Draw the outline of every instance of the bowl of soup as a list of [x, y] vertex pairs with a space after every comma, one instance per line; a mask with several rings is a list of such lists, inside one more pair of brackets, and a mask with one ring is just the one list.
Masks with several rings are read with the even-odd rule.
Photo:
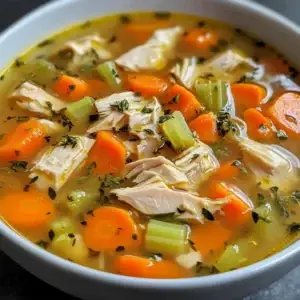
[[1, 106], [0, 177], [0, 228], [1, 248], [16, 261], [38, 277], [71, 294], [85, 299], [142, 297], [146, 299], [172, 297], [227, 299], [240, 298], [272, 282], [296, 266], [300, 259], [299, 235], [300, 227], [300, 166], [298, 145], [300, 136], [300, 78], [296, 64], [299, 60], [299, 28], [280, 16], [256, 4], [245, 2], [213, 0], [191, 1], [186, 5], [181, 1], [136, 1], [133, 8], [131, 1], [89, 1], [58, 1], [43, 7], [20, 21], [1, 36], [0, 81]]

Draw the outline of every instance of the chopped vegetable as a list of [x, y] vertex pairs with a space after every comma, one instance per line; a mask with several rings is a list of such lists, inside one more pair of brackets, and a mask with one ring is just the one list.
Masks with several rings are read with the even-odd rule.
[[117, 68], [116, 64], [112, 61], [108, 61], [101, 64], [97, 67], [97, 70], [98, 72], [113, 90], [116, 91], [120, 90], [122, 88], [123, 84], [122, 80]]
[[197, 99], [190, 91], [183, 87], [177, 84], [174, 84], [168, 91], [168, 93], [166, 97], [163, 102], [164, 105], [166, 109], [168, 109], [172, 111], [180, 111], [183, 115], [187, 122], [195, 118], [203, 109], [203, 108]]
[[81, 99], [87, 95], [89, 91], [89, 87], [87, 83], [80, 79], [66, 75], [62, 75], [57, 81], [54, 86], [54, 90], [59, 96], [68, 101], [76, 101]]
[[186, 277], [189, 273], [185, 270], [174, 263], [170, 261], [159, 261], [159, 262], [149, 259], [137, 256], [125, 255], [117, 258], [116, 267], [117, 273], [127, 276], [147, 278], [154, 278], [158, 279], [159, 278], [172, 279]]
[[210, 144], [216, 143], [219, 139], [216, 116], [211, 112], [209, 113], [200, 115], [195, 119], [188, 123], [191, 130], [196, 132], [200, 140], [205, 143]]
[[46, 194], [32, 189], [31, 191], [25, 192], [10, 191], [10, 193], [0, 197], [0, 213], [4, 218], [10, 224], [22, 230], [27, 229], [33, 229], [44, 228], [50, 223], [53, 218], [55, 214], [55, 207], [52, 201]]
[[299, 137], [300, 133], [300, 94], [293, 92], [285, 92], [276, 99], [272, 101], [271, 105], [267, 111], [267, 114], [275, 124], [279, 128], [285, 130], [287, 134], [295, 137]]
[[122, 247], [131, 249], [137, 247], [139, 244], [139, 239], [137, 240], [132, 239], [132, 235], [138, 233], [136, 225], [128, 211], [119, 208], [113, 207], [102, 207], [104, 208], [99, 208], [93, 211], [92, 214], [88, 214], [85, 219], [87, 224], [83, 229], [83, 235], [86, 245], [90, 248], [95, 251], [115, 251], [118, 247]]
[[169, 85], [168, 81], [162, 77], [154, 76], [155, 75], [142, 74], [138, 74], [130, 73], [127, 77], [127, 83], [126, 85], [128, 89], [134, 92], [140, 93], [144, 96], [147, 97], [156, 96], [158, 97], [162, 95], [167, 89]]
[[163, 131], [168, 140], [170, 141], [175, 150], [183, 150], [188, 148], [194, 145], [195, 144], [195, 140], [192, 134], [192, 133], [188, 127], [183, 116], [179, 111], [176, 111], [172, 114], [172, 118], [170, 118], [163, 122], [161, 125]]
[[195, 50], [193, 49], [204, 51], [206, 52], [210, 51], [212, 47], [216, 45], [218, 41], [218, 37], [216, 33], [210, 30], [210, 31], [206, 29], [200, 28], [193, 28], [188, 31], [186, 35], [183, 36], [183, 46], [188, 47], [186, 48]]
[[27, 122], [22, 123], [16, 127], [13, 133], [5, 135], [0, 144], [0, 160], [5, 162], [15, 160], [20, 160], [27, 159], [31, 158], [39, 152], [46, 143], [45, 139], [46, 133], [45, 127], [42, 124], [42, 123], [35, 119], [32, 119]]
[[108, 173], [113, 174], [120, 174], [125, 166], [126, 154], [126, 150], [121, 141], [118, 140], [116, 136], [112, 133], [107, 131], [100, 131], [97, 135], [96, 141], [94, 145], [89, 154], [88, 163], [94, 162], [96, 163], [95, 172], [100, 175], [104, 175]]
[[273, 138], [274, 134], [272, 130], [272, 126], [271, 121], [255, 108], [248, 108], [244, 113], [244, 119], [247, 125], [247, 130], [249, 137], [258, 141], [265, 141], [265, 142], [269, 141]]
[[151, 219], [147, 226], [147, 230], [145, 238], [145, 246], [148, 252], [161, 253], [165, 255], [178, 255], [184, 253], [186, 248], [187, 236], [187, 228], [185, 225], [181, 225], [169, 223], [164, 222]]
[[207, 110], [217, 113], [222, 110], [225, 111], [230, 111], [230, 107], [229, 92], [228, 84], [219, 80], [215, 82], [209, 81], [206, 83], [196, 82], [195, 87], [198, 99], [202, 103], [203, 103]]
[[58, 236], [62, 234], [69, 234], [75, 232], [75, 227], [71, 218], [65, 217], [61, 217], [59, 218], [54, 220], [51, 224], [51, 226], [50, 226], [56, 236]]
[[265, 97], [266, 97], [267, 93], [265, 88], [259, 85], [252, 83], [235, 83], [231, 85], [231, 91], [235, 101], [235, 103], [241, 107], [246, 108], [254, 108], [260, 105]]
[[79, 215], [79, 214], [87, 212], [92, 205], [93, 205], [94, 201], [101, 197], [100, 196], [99, 194], [93, 194], [80, 190], [73, 190], [68, 197], [67, 205], [68, 209], [72, 212], [73, 215]]
[[84, 98], [76, 102], [67, 105], [66, 109], [64, 113], [72, 122], [77, 123], [87, 123], [94, 106], [94, 102], [93, 98], [89, 97], [84, 97]]
[[240, 161], [236, 160], [231, 160], [221, 165], [220, 168], [218, 168], [214, 174], [214, 177], [218, 179], [219, 180], [230, 180], [234, 178], [236, 178], [241, 174], [242, 170], [242, 164]]

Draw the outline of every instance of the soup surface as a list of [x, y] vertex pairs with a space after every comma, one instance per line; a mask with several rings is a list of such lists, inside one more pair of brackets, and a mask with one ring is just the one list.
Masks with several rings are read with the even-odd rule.
[[232, 270], [258, 261], [280, 250], [299, 238], [300, 222], [299, 158], [300, 120], [300, 91], [298, 73], [280, 54], [260, 40], [251, 37], [241, 30], [218, 22], [193, 16], [160, 12], [110, 16], [87, 22], [42, 42], [25, 55], [17, 59], [0, 77], [1, 112], [0, 171], [0, 217], [22, 235], [46, 250], [76, 263], [100, 270], [129, 276], [153, 278], [177, 278], [199, 276]]

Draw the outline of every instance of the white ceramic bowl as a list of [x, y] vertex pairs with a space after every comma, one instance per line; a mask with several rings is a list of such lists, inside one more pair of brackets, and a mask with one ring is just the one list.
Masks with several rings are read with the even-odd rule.
[[[266, 286], [300, 264], [300, 240], [279, 253], [260, 262], [244, 268], [226, 273], [197, 278], [174, 280], [156, 280], [132, 278], [101, 272], [77, 265], [46, 252], [17, 234], [0, 221], [0, 247], [13, 259], [33, 274], [52, 285], [72, 295], [86, 299], [128, 299], [159, 300], [164, 298], [171, 299], [238, 299]], [[3, 33], [0, 38], [0, 70], [6, 67], [16, 57], [33, 45], [72, 24], [84, 21], [88, 19], [111, 13], [142, 10], [167, 10], [200, 15], [221, 20], [251, 32], [276, 48], [294, 63], [296, 67], [300, 68], [300, 28], [283, 17], [253, 2], [240, 0], [94, 0], [63, 0], [54, 2], [39, 9], [27, 16]]]

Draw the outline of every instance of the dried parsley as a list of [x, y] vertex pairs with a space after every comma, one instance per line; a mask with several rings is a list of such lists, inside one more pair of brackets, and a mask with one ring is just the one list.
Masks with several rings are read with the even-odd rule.
[[48, 194], [50, 198], [50, 199], [54, 200], [56, 197], [56, 191], [51, 187], [49, 187], [48, 190]]
[[49, 243], [45, 241], [41, 240], [37, 242], [36, 241], [36, 245], [37, 245], [42, 248], [45, 249], [48, 247]]
[[247, 173], [247, 170], [244, 165], [240, 160], [235, 160], [231, 165], [235, 167], [239, 168], [242, 173]]
[[125, 251], [125, 247], [123, 246], [118, 246], [115, 251], [117, 252], [121, 252]]
[[222, 111], [218, 113], [217, 118], [217, 128], [219, 135], [219, 136], [223, 137], [227, 135], [230, 131], [235, 131], [235, 127], [231, 119], [230, 113]]
[[18, 68], [24, 65], [24, 62], [19, 58], [18, 57], [15, 61], [14, 65], [16, 65], [14, 66]]
[[177, 104], [180, 98], [180, 94], [176, 94], [171, 100], [171, 102], [170, 100], [168, 104], [175, 104], [173, 103]]
[[171, 17], [171, 13], [166, 11], [158, 11], [160, 12], [155, 12], [155, 17], [158, 19], [169, 19]]
[[276, 136], [279, 140], [283, 141], [288, 139], [288, 136], [284, 130], [279, 130], [276, 132]]
[[158, 123], [161, 124], [175, 117], [172, 116], [174, 115], [164, 115], [160, 117]]
[[300, 232], [300, 223], [297, 223], [295, 222], [289, 225], [288, 226], [288, 230], [290, 234], [294, 234]]
[[74, 136], [64, 135], [61, 139], [57, 144], [57, 146], [61, 146], [65, 148], [68, 146], [71, 146], [71, 148], [75, 148], [78, 142], [78, 138]]
[[137, 234], [133, 233], [135, 234], [132, 234], [132, 239], [134, 240], [138, 240], [138, 238]]
[[143, 130], [144, 132], [150, 135], [154, 135], [155, 134], [153, 130], [148, 128], [147, 128]]
[[287, 218], [291, 215], [290, 214], [286, 207], [287, 202], [284, 198], [280, 196], [279, 192], [279, 188], [276, 186], [272, 187], [271, 186], [270, 191], [272, 196], [276, 204], [280, 211], [281, 215]]
[[195, 247], [195, 243], [190, 239], [188, 239], [188, 242], [192, 250], [197, 251], [197, 249]]
[[8, 162], [12, 165], [9, 168], [15, 172], [22, 171], [26, 171], [27, 169], [28, 162], [24, 161], [12, 160], [14, 161], [10, 161]]
[[202, 214], [206, 219], [210, 221], [214, 221], [215, 219], [213, 215], [210, 211], [205, 208], [202, 208]]
[[55, 236], [55, 232], [51, 229], [48, 233], [49, 239], [52, 241], [53, 240]]
[[203, 28], [206, 24], [206, 22], [204, 21], [199, 21], [197, 24], [197, 25], [199, 28]]
[[123, 24], [127, 24], [131, 23], [131, 18], [129, 16], [125, 15], [121, 15], [120, 18], [120, 22]]
[[75, 238], [75, 235], [73, 233], [69, 233], [68, 236], [70, 238]]
[[142, 113], [147, 114], [154, 112], [153, 111], [153, 109], [151, 108], [144, 107], [141, 111]]
[[123, 112], [129, 109], [129, 103], [125, 98], [124, 100], [115, 102], [115, 103], [110, 105], [112, 109], [117, 110], [115, 111]]
[[45, 136], [44, 139], [45, 139], [47, 143], [49, 143], [51, 139], [51, 136]]

